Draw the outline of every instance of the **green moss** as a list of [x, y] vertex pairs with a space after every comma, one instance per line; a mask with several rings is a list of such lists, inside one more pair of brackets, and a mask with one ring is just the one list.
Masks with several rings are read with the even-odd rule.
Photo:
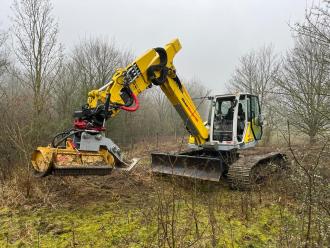
[[[240, 206], [227, 207], [230, 201], [226, 195], [222, 195], [222, 207], [216, 206], [210, 210], [207, 201], [201, 197], [192, 205], [187, 199], [180, 198], [175, 201], [175, 219], [172, 223], [172, 205], [164, 212], [160, 212], [158, 201], [154, 201], [152, 210], [139, 207], [128, 207], [121, 203], [100, 202], [71, 210], [66, 208], [57, 210], [51, 209], [36, 209], [32, 211], [19, 211], [14, 212], [7, 208], [0, 209], [0, 247], [39, 247], [63, 247], [158, 247], [158, 238], [162, 239], [165, 234], [164, 225], [168, 230], [168, 235], [172, 235], [171, 231], [174, 227], [174, 237], [178, 246], [186, 246], [195, 242], [198, 247], [211, 247], [211, 241], [216, 243], [218, 247], [277, 247], [279, 236], [285, 232], [295, 233], [297, 222], [296, 218], [287, 209], [271, 204], [252, 209], [247, 221], [240, 212]], [[159, 224], [160, 213], [167, 213], [162, 218], [163, 223]], [[210, 212], [213, 211], [214, 218], [211, 222]], [[164, 199], [164, 204], [171, 204]], [[212, 235], [215, 231], [214, 237], [212, 241]]]

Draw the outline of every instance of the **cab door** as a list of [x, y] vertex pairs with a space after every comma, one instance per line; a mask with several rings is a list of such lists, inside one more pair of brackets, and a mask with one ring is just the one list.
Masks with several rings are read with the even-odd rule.
[[262, 118], [260, 105], [258, 96], [253, 95], [249, 95], [248, 98], [248, 122], [250, 122], [251, 133], [252, 133], [254, 140], [260, 140], [262, 137]]
[[244, 143], [245, 145], [252, 144], [257, 141], [261, 139], [262, 135], [262, 123], [261, 110], [258, 97], [254, 95], [247, 95], [247, 127], [246, 131], [244, 135]]

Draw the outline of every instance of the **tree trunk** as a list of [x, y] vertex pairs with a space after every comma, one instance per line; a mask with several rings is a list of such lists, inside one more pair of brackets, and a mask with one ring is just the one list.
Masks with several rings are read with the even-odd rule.
[[313, 133], [309, 135], [309, 144], [312, 145], [316, 143], [316, 137], [315, 133]]

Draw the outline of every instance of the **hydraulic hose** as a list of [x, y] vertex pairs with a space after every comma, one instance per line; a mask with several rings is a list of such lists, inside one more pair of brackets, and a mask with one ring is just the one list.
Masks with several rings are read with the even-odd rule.
[[131, 91], [131, 95], [133, 99], [133, 101], [135, 104], [134, 106], [130, 107], [124, 106], [120, 106], [119, 108], [126, 111], [131, 112], [132, 112], [136, 111], [139, 107], [139, 103], [138, 99], [134, 93], [132, 92]]

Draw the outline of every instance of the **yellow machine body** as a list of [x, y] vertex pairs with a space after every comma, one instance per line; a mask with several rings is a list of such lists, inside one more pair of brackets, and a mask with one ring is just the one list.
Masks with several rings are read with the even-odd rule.
[[98, 89], [91, 90], [88, 94], [86, 106], [80, 111], [75, 112], [74, 127], [55, 136], [51, 144], [46, 147], [38, 147], [32, 155], [32, 165], [37, 176], [45, 176], [50, 174], [61, 175], [103, 175], [108, 174], [114, 169], [131, 170], [139, 160], [135, 159], [129, 162], [125, 161], [120, 149], [110, 138], [105, 137], [104, 133], [106, 120], [114, 117], [121, 111], [136, 111], [138, 107], [138, 95], [152, 86], [159, 86], [174, 107], [181, 118], [185, 127], [190, 134], [188, 150], [178, 153], [152, 153], [152, 171], [156, 173], [177, 175], [213, 181], [218, 181], [224, 172], [236, 187], [247, 187], [255, 165], [284, 158], [280, 153], [272, 153], [244, 160], [240, 159], [237, 151], [255, 146], [262, 136], [262, 117], [258, 96], [243, 93], [209, 96], [211, 102], [208, 121], [204, 122], [185, 86], [178, 77], [173, 62], [174, 57], [181, 50], [181, 45], [178, 39], [174, 39], [163, 48], [155, 48], [149, 50], [126, 67], [117, 69], [110, 82]]

